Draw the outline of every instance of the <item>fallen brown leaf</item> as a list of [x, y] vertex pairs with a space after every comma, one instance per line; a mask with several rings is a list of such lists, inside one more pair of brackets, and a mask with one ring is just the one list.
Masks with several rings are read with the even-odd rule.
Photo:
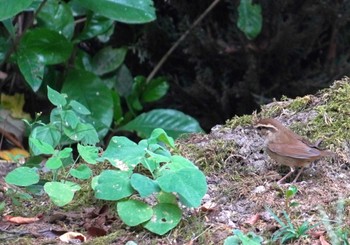
[[319, 239], [321, 243], [321, 245], [330, 245], [326, 240], [324, 236], [322, 234]]
[[256, 222], [260, 220], [261, 216], [260, 214], [256, 214], [252, 216], [244, 222], [244, 224], [248, 224], [252, 226], [255, 224], [256, 224]]
[[9, 222], [19, 224], [28, 224], [33, 223], [40, 220], [42, 218], [41, 215], [34, 217], [27, 217], [15, 216], [7, 215], [3, 217], [5, 218], [4, 219]]
[[71, 243], [76, 243], [77, 239], [78, 240], [81, 242], [86, 242], [86, 238], [83, 234], [76, 232], [68, 232], [64, 234], [59, 237], [59, 238], [62, 242]]

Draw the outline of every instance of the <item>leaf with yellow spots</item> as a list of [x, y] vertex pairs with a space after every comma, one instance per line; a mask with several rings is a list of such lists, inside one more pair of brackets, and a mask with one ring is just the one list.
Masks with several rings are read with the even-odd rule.
[[9, 150], [0, 151], [0, 158], [9, 161], [16, 161], [20, 159], [21, 158], [25, 158], [30, 156], [30, 155], [26, 150], [18, 148], [11, 148], [13, 149]]
[[0, 96], [1, 100], [0, 103], [2, 107], [11, 111], [11, 115], [13, 118], [28, 119], [28, 120], [31, 119], [31, 118], [29, 114], [24, 112], [23, 110], [24, 102], [25, 104], [24, 94], [19, 94], [17, 93], [13, 95], [0, 94], [2, 95]]

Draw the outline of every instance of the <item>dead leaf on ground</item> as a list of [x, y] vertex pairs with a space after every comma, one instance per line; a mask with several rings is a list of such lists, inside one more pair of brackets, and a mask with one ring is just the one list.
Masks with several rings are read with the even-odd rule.
[[4, 219], [9, 222], [17, 224], [28, 224], [33, 223], [40, 220], [42, 217], [43, 216], [39, 215], [35, 217], [27, 217], [15, 216], [8, 215], [4, 216]]
[[217, 203], [211, 201], [207, 201], [209, 202], [204, 203], [200, 208], [201, 211], [206, 212], [214, 211], [216, 209], [217, 205]]
[[261, 216], [260, 214], [256, 214], [252, 216], [243, 223], [246, 224], [247, 224], [252, 226], [258, 222], [260, 220]]
[[321, 245], [330, 245], [326, 240], [324, 236], [322, 234], [319, 239], [321, 243]]
[[75, 244], [76, 243], [80, 241], [81, 242], [86, 242], [86, 238], [83, 234], [76, 232], [67, 232], [59, 237], [59, 238], [62, 242], [71, 243]]

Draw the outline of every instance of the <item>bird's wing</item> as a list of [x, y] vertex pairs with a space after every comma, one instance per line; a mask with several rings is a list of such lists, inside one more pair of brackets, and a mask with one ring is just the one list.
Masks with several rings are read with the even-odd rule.
[[321, 153], [320, 151], [315, 148], [308, 147], [308, 146], [302, 143], [300, 144], [285, 144], [277, 143], [279, 144], [273, 143], [269, 143], [268, 146], [269, 150], [279, 155], [291, 157], [301, 159], [308, 159], [312, 157], [316, 157], [320, 155]]

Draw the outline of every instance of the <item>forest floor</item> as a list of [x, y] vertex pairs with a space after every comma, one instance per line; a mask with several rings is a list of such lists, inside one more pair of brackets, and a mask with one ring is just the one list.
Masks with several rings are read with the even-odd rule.
[[[183, 155], [193, 161], [207, 175], [208, 191], [204, 197], [202, 206], [196, 209], [185, 209], [181, 223], [175, 228], [163, 236], [157, 236], [139, 227], [130, 228], [123, 224], [114, 212], [114, 207], [106, 202], [93, 200], [92, 192], [85, 190], [85, 194], [94, 201], [87, 202], [85, 197], [64, 208], [58, 208], [50, 205], [47, 198], [41, 197], [18, 206], [7, 207], [4, 212], [11, 215], [32, 216], [41, 216], [35, 223], [18, 225], [2, 220], [0, 224], [0, 244], [64, 244], [56, 238], [65, 231], [77, 231], [88, 236], [88, 244], [222, 244], [227, 237], [233, 235], [232, 230], [239, 230], [244, 233], [251, 232], [262, 237], [265, 244], [280, 244], [280, 241], [272, 241], [273, 234], [282, 227], [267, 209], [271, 209], [282, 221], [287, 222], [281, 212], [286, 212], [295, 231], [306, 221], [315, 227], [307, 231], [305, 235], [290, 241], [285, 244], [334, 244], [333, 231], [337, 237], [346, 236], [350, 226], [349, 198], [350, 192], [350, 175], [348, 174], [350, 166], [349, 138], [350, 124], [350, 86], [347, 77], [341, 81], [337, 81], [329, 88], [317, 94], [291, 100], [286, 98], [262, 107], [261, 113], [234, 118], [225, 125], [213, 127], [211, 134], [192, 135], [177, 141], [177, 145]], [[256, 117], [273, 117], [296, 132], [315, 141], [319, 138], [323, 139], [321, 146], [336, 153], [336, 157], [327, 157], [316, 162], [303, 172], [295, 186], [298, 192], [290, 198], [286, 197], [286, 192], [292, 185], [288, 183], [278, 185], [276, 181], [289, 171], [288, 167], [276, 165], [263, 151], [263, 140], [251, 126]], [[85, 227], [94, 223], [106, 229], [86, 231]], [[9, 166], [1, 166], [0, 175], [4, 177]], [[6, 198], [1, 192], [0, 199]], [[96, 239], [92, 235], [102, 235]], [[2, 179], [0, 184], [5, 185]]]

